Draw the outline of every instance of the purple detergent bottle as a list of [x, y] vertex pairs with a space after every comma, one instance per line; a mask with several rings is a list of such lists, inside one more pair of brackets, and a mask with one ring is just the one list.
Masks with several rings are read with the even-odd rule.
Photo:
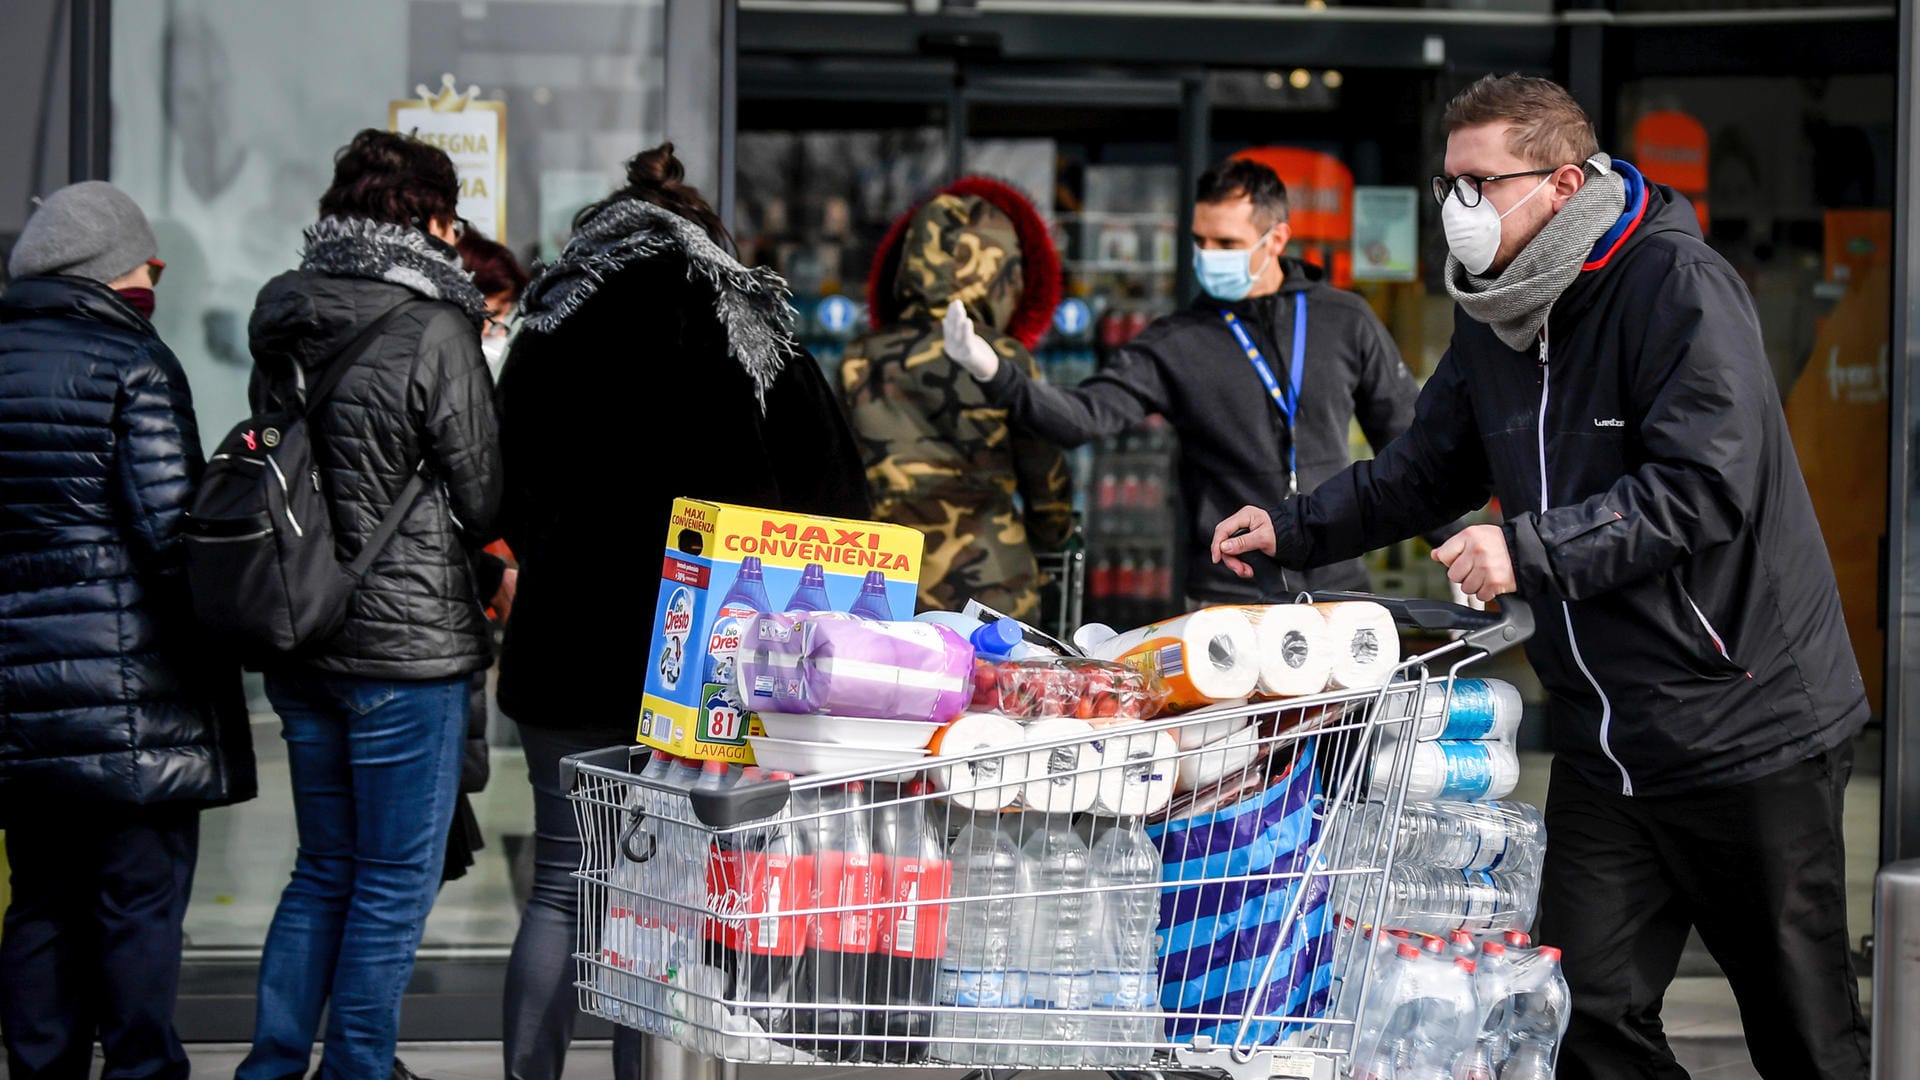
[[736, 654], [741, 644], [746, 624], [756, 615], [771, 611], [771, 606], [765, 590], [762, 561], [757, 557], [749, 556], [742, 559], [738, 576], [723, 600], [712, 625], [705, 667], [705, 682], [730, 687], [733, 683]]
[[868, 572], [857, 598], [848, 613], [858, 617], [882, 621], [892, 621], [893, 616], [886, 592], [887, 584], [884, 574], [879, 570]]
[[831, 611], [823, 568], [820, 564], [810, 563], [805, 566], [799, 586], [783, 610], [784, 613]]

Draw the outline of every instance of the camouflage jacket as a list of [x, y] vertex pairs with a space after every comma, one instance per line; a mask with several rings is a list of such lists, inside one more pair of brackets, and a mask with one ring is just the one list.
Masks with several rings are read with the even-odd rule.
[[965, 303], [978, 331], [1006, 363], [1037, 379], [1039, 368], [1025, 348], [999, 331], [1019, 299], [1024, 282], [1014, 225], [996, 206], [976, 196], [938, 195], [922, 208], [905, 234], [896, 288], [905, 301], [900, 322], [850, 343], [842, 370], [843, 392], [865, 463], [877, 519], [916, 527], [928, 537], [919, 587], [922, 608], [955, 610], [972, 598], [1019, 617], [1038, 614], [1038, 575], [1033, 550], [1057, 550], [1072, 534], [1071, 478], [1061, 449], [1008, 427], [1005, 410], [989, 404], [980, 384], [945, 356], [941, 320], [950, 301]]

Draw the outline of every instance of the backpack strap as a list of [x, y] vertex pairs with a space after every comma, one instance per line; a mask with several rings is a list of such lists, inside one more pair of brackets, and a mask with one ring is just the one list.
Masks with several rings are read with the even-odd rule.
[[[427, 303], [424, 299], [411, 297], [401, 301], [375, 319], [338, 353], [321, 380], [305, 396], [302, 413], [311, 421], [315, 411], [329, 396], [347, 372], [359, 362], [401, 313], [417, 305]], [[417, 466], [359, 553], [346, 569], [356, 580], [361, 579], [398, 530], [401, 522], [427, 487], [427, 475]]]
[[420, 470], [416, 469], [381, 519], [360, 552], [346, 568], [355, 580], [363, 578], [372, 564], [397, 531], [402, 520], [425, 490], [428, 476]]
[[[335, 355], [334, 359], [320, 379], [311, 389], [302, 388], [302, 413], [310, 419], [316, 410], [329, 396], [350, 369], [358, 364], [399, 314], [417, 305], [427, 303], [424, 299], [409, 297], [389, 308], [360, 331], [353, 340]], [[296, 377], [301, 375], [296, 365]]]

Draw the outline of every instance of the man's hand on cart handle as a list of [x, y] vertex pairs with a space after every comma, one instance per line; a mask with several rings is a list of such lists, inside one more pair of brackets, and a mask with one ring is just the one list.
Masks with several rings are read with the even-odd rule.
[[1238, 577], [1249, 580], [1255, 573], [1253, 567], [1236, 556], [1255, 553], [1273, 557], [1276, 552], [1276, 540], [1271, 517], [1266, 510], [1248, 505], [1217, 525], [1212, 544], [1212, 561], [1216, 564], [1223, 564]]
[[1468, 596], [1486, 602], [1516, 591], [1514, 571], [1504, 532], [1499, 526], [1475, 525], [1461, 531], [1433, 552], [1432, 558], [1448, 567], [1448, 578]]

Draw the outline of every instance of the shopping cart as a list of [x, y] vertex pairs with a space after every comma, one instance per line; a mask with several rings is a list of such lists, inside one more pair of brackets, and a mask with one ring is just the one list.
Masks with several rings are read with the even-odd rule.
[[[1406, 727], [1473, 662], [1526, 640], [1533, 628], [1527, 606], [1510, 598], [1496, 614], [1429, 601], [1384, 601], [1401, 625], [1464, 634], [1402, 664], [1386, 687], [1226, 708], [996, 750], [846, 772], [688, 791], [635, 771], [641, 754], [621, 746], [568, 759], [562, 767], [584, 840], [576, 982], [581, 1009], [731, 1063], [962, 1067], [993, 1074], [1028, 1068], [1205, 1071], [1238, 1079], [1339, 1076], [1359, 1026], [1374, 950], [1348, 927], [1380, 924], [1415, 744]], [[967, 824], [1035, 834], [1107, 827], [1108, 815], [1064, 812], [1109, 797], [1098, 789], [1111, 770], [1171, 769], [1204, 772], [1210, 780], [1178, 821], [1154, 821], [1166, 853], [1180, 823], [1213, 822], [1184, 834], [1185, 856], [1164, 882], [1100, 886], [1100, 866], [1073, 888], [1035, 888], [1031, 879], [987, 880], [972, 859], [901, 889], [883, 851], [873, 883], [863, 875], [859, 820], [884, 830], [926, 819], [943, 847]], [[1150, 901], [1183, 930], [1161, 929], [1158, 998], [1128, 1008], [1083, 992], [1082, 974], [1043, 971], [1043, 991], [1025, 969], [1060, 964], [1058, 950], [1042, 963], [1032, 929], [1115, 911], [1128, 892]], [[992, 976], [1000, 997], [954, 994], [937, 936], [974, 933], [1012, 911], [1013, 933]], [[1047, 784], [1095, 785], [1094, 800], [1055, 787], [1051, 813], [981, 813], [1009, 801], [1006, 764], [1020, 755]], [[1236, 831], [1229, 817], [1254, 804], [1279, 812], [1246, 850], [1208, 850], [1209, 836]], [[1197, 950], [1181, 933], [1235, 920], [1259, 924]], [[945, 778], [945, 794], [911, 782], [923, 767]], [[1234, 727], [1253, 731], [1219, 743], [1202, 737]], [[1369, 799], [1385, 812], [1359, 813]]]
[[1077, 529], [1066, 546], [1058, 552], [1036, 552], [1036, 561], [1041, 574], [1043, 590], [1041, 608], [1042, 616], [1039, 628], [1063, 642], [1071, 640], [1072, 634], [1083, 622], [1086, 575], [1086, 546], [1083, 538]]

